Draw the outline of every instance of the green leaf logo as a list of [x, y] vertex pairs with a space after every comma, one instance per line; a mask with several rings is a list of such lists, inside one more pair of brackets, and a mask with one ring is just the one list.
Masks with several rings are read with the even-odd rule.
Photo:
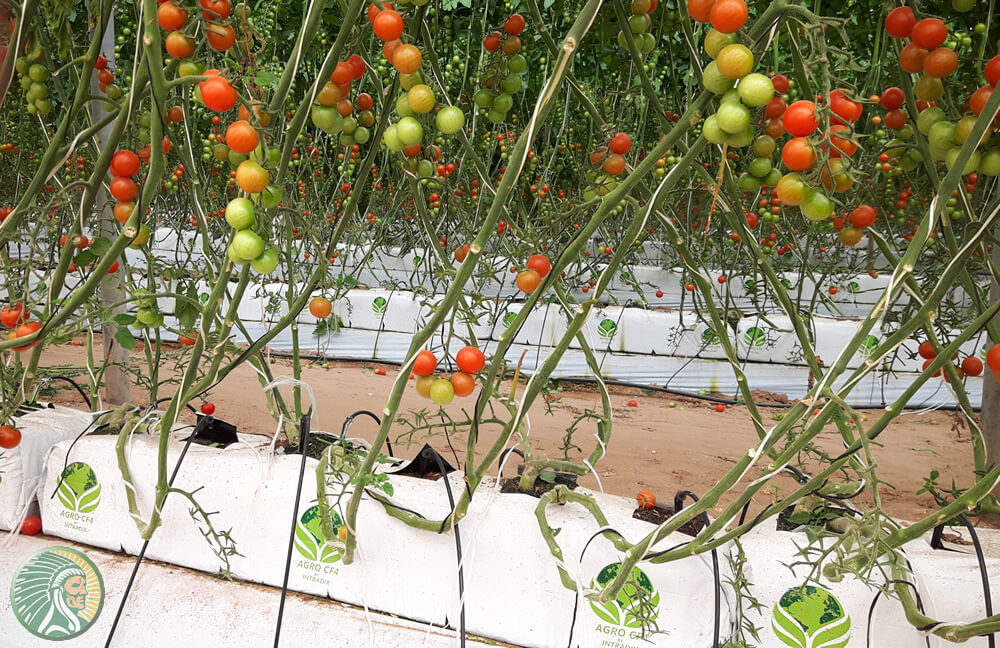
[[868, 335], [863, 341], [857, 352], [864, 358], [868, 358], [872, 355], [879, 345], [879, 341], [877, 337], [873, 335]]
[[703, 331], [702, 336], [702, 341], [705, 346], [716, 346], [720, 344], [720, 340], [714, 329], [708, 327]]
[[387, 301], [384, 297], [380, 296], [374, 299], [372, 303], [372, 309], [374, 313], [378, 314], [382, 314], [386, 312], [387, 306]]
[[[341, 553], [339, 548], [328, 546], [323, 539], [318, 505], [314, 505], [305, 511], [296, 525], [294, 545], [300, 554], [305, 558], [312, 561], [329, 564], [341, 560]], [[343, 523], [338, 514], [334, 511], [331, 516], [331, 520], [334, 532], [338, 532]]]
[[603, 319], [598, 326], [598, 333], [600, 337], [609, 340], [614, 338], [618, 331], [618, 326], [612, 319]]
[[850, 640], [851, 621], [834, 595], [820, 587], [812, 586], [803, 586], [787, 590], [773, 609], [772, 627], [778, 639], [791, 648], [844, 648]]
[[503, 325], [505, 329], [510, 327], [517, 317], [519, 313], [514, 311], [509, 311], [505, 316], [503, 321]]
[[56, 493], [64, 507], [71, 511], [82, 513], [90, 513], [97, 509], [100, 503], [101, 488], [94, 470], [84, 462], [73, 462], [64, 470]]
[[750, 348], [759, 348], [765, 346], [767, 339], [767, 335], [765, 329], [758, 327], [751, 327], [744, 334], [744, 341]]
[[[603, 603], [595, 601], [590, 602], [591, 610], [603, 621], [612, 625], [629, 628], [639, 628], [653, 624], [659, 615], [660, 596], [653, 586], [648, 576], [638, 567], [634, 567], [630, 578], [614, 600]], [[601, 570], [595, 582], [590, 583], [592, 589], [605, 586], [617, 576], [622, 563], [612, 563]]]
[[990, 347], [989, 343], [982, 346], [979, 353], [981, 361], [985, 362], [987, 358], [987, 354]]
[[851, 281], [847, 286], [847, 292], [854, 294], [860, 292], [860, 285], [855, 281]]

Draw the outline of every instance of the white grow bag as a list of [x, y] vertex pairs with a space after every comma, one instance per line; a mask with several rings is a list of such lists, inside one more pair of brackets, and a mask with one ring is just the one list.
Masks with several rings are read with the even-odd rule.
[[34, 501], [35, 491], [42, 481], [46, 454], [51, 446], [62, 441], [74, 438], [86, 429], [93, 419], [91, 413], [64, 407], [58, 406], [32, 412], [16, 418], [15, 425], [22, 435], [20, 443], [11, 450], [0, 449], [0, 530], [9, 530], [19, 528], [29, 505]]
[[[644, 641], [625, 600], [599, 608], [581, 596], [574, 623], [575, 593], [562, 587], [556, 566], [539, 531], [534, 511], [539, 500], [523, 494], [500, 494], [489, 481], [481, 487], [461, 524], [467, 632], [538, 648], [565, 648], [572, 625], [575, 647], [596, 648], [611, 640], [623, 645], [698, 648], [712, 646], [713, 627], [714, 583], [709, 556], [658, 565], [640, 564], [652, 588], [659, 633]], [[381, 505], [365, 496], [358, 517], [359, 552], [354, 564], [346, 565], [310, 531], [315, 502], [315, 460], [308, 459], [289, 581], [289, 589], [325, 596], [427, 623], [456, 627], [459, 613], [455, 535], [418, 531], [387, 515]], [[233, 576], [248, 581], [281, 586], [300, 456], [269, 456], [262, 446], [235, 445], [222, 450], [192, 445], [174, 486], [197, 491], [198, 503], [208, 511], [219, 511], [212, 518], [216, 530], [230, 530], [241, 555], [230, 557]], [[99, 500], [66, 496], [42, 499], [43, 525], [48, 534], [96, 546], [136, 553], [142, 544], [129, 514], [114, 452], [115, 436], [85, 437], [72, 450], [73, 478], [69, 487], [75, 495], [85, 485], [101, 487]], [[558, 537], [569, 571], [589, 588], [604, 569], [622, 559], [609, 541], [599, 538], [591, 542], [581, 563], [581, 551], [599, 526], [581, 506], [552, 506], [548, 510], [549, 525], [560, 530]], [[148, 547], [147, 557], [214, 573], [222, 565], [202, 537], [185, 498], [172, 493], [163, 510], [163, 523]], [[393, 475], [394, 502], [436, 520], [450, 509], [442, 482]], [[142, 515], [149, 516], [155, 479], [155, 437], [133, 436], [127, 452]], [[633, 502], [616, 496], [594, 494], [613, 527], [634, 543], [655, 527], [632, 518]], [[55, 492], [69, 443], [62, 443], [49, 453], [46, 493]], [[724, 583], [719, 633], [725, 638], [731, 627], [731, 591]], [[182, 446], [180, 433], [171, 439], [167, 470], [171, 473]], [[464, 487], [460, 473], [449, 476], [454, 494]], [[686, 536], [670, 536], [659, 546], [668, 547], [687, 540]], [[723, 584], [727, 578], [725, 557], [720, 556]]]

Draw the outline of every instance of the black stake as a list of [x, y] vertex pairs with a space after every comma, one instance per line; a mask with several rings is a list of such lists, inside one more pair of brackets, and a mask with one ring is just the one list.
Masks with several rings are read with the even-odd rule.
[[297, 484], [296, 494], [293, 506], [293, 514], [290, 534], [286, 556], [285, 567], [274, 640], [274, 648], [279, 646], [281, 626], [288, 586], [289, 575], [296, 528], [298, 520], [299, 504], [301, 495], [307, 456], [308, 441], [310, 433], [310, 414], [305, 414], [301, 420], [300, 427], [299, 449], [301, 456], [300, 469]]
[[[149, 540], [145, 540], [138, 555], [116, 614], [104, 648], [110, 648], [112, 641], [139, 569], [149, 544]], [[180, 455], [168, 482], [168, 489], [172, 486], [192, 441], [205, 426], [211, 425], [214, 417], [206, 416], [198, 421], [194, 431], [185, 442]], [[161, 505], [165, 507], [166, 499], [169, 494], [169, 489]]]

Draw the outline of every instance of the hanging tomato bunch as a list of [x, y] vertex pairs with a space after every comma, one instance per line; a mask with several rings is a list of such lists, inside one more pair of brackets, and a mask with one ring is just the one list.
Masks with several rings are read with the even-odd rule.
[[504, 22], [502, 34], [499, 30], [489, 33], [483, 40], [483, 48], [488, 54], [485, 67], [480, 79], [481, 89], [472, 97], [478, 107], [487, 111], [487, 118], [493, 123], [503, 123], [513, 106], [513, 96], [522, 89], [523, 85], [519, 75], [527, 69], [527, 58], [521, 53], [522, 45], [520, 35], [525, 28], [525, 19], [519, 14], [513, 14]]

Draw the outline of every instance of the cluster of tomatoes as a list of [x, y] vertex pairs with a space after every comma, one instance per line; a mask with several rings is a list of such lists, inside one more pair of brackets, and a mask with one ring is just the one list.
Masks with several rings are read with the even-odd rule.
[[[11, 340], [31, 335], [42, 328], [41, 323], [30, 319], [30, 311], [21, 303], [12, 303], [0, 310], [0, 324], [9, 329], [6, 339]], [[28, 350], [41, 342], [37, 341], [30, 344], [13, 348], [17, 352]]]
[[[400, 119], [386, 128], [382, 138], [386, 147], [395, 152], [402, 152], [410, 161], [410, 170], [427, 177], [434, 175], [435, 166], [431, 159], [417, 161], [423, 151], [429, 159], [434, 157], [433, 148], [423, 149], [424, 127], [420, 120], [435, 109], [436, 97], [432, 89], [424, 83], [420, 70], [423, 63], [423, 52], [415, 45], [403, 42], [404, 21], [389, 3], [383, 3], [385, 8], [380, 11], [374, 3], [369, 6], [368, 16], [377, 38], [384, 42], [383, 50], [384, 58], [399, 72], [399, 84], [403, 91], [396, 101], [396, 111]], [[454, 134], [464, 127], [464, 115], [459, 107], [449, 106], [438, 111], [435, 118], [437, 130], [446, 135]]]
[[[373, 98], [368, 93], [360, 93], [351, 101], [352, 87], [353, 83], [362, 79], [366, 72], [366, 64], [360, 55], [353, 55], [345, 61], [338, 62], [328, 81], [316, 96], [316, 102], [310, 112], [312, 123], [329, 135], [338, 135], [341, 146], [352, 146], [356, 144], [366, 144], [371, 137], [369, 129], [375, 122], [375, 116], [372, 110], [374, 103]], [[358, 109], [358, 116], [354, 116], [354, 109]]]
[[412, 374], [417, 377], [415, 388], [418, 394], [425, 398], [429, 398], [439, 405], [445, 405], [451, 402], [455, 396], [464, 397], [469, 396], [475, 389], [475, 375], [485, 367], [485, 356], [477, 347], [465, 346], [457, 353], [455, 359], [459, 371], [451, 375], [450, 379], [434, 376], [439, 361], [431, 351], [423, 350], [418, 353], [412, 368]]
[[607, 195], [616, 185], [614, 178], [622, 174], [626, 169], [626, 156], [632, 148], [632, 138], [626, 133], [620, 132], [613, 136], [606, 146], [601, 146], [589, 155], [589, 162], [595, 169], [588, 173], [587, 177], [591, 187], [590, 192], [585, 192], [585, 199], [591, 199], [590, 193], [599, 196]]
[[[182, 31], [187, 27], [188, 11], [182, 9], [169, 0], [161, 0], [157, 12], [157, 19], [160, 27], [169, 33], [164, 40], [165, 48], [169, 55], [176, 59], [185, 59], [192, 56], [196, 49], [196, 41]], [[205, 21], [204, 32], [209, 46], [216, 51], [225, 52], [235, 44], [236, 32], [232, 25], [226, 22], [229, 18], [231, 11], [229, 0], [199, 0], [202, 16]]]
[[[119, 150], [112, 157], [110, 168], [113, 178], [109, 185], [110, 194], [118, 201], [113, 208], [113, 215], [120, 223], [125, 224], [132, 215], [136, 207], [134, 200], [138, 194], [138, 187], [132, 178], [139, 172], [141, 164], [139, 156], [131, 150]], [[148, 241], [150, 234], [149, 228], [144, 224], [140, 224], [132, 236], [130, 247], [137, 248], [142, 246]]]
[[24, 94], [27, 113], [32, 114], [46, 115], [50, 113], [53, 107], [49, 89], [46, 83], [50, 76], [50, 71], [44, 62], [44, 52], [39, 48], [32, 48], [35, 50], [15, 60], [15, 69], [18, 75], [20, 86]]
[[99, 90], [112, 100], [117, 100], [122, 96], [122, 92], [120, 88], [114, 84], [115, 78], [113, 72], [108, 69], [108, 61], [103, 55], [99, 55], [96, 60], [94, 67], [98, 72]]
[[483, 40], [483, 47], [487, 54], [485, 69], [480, 78], [481, 89], [475, 93], [473, 99], [478, 107], [487, 111], [487, 119], [496, 124], [506, 121], [507, 115], [513, 106], [513, 95], [520, 91], [523, 85], [519, 75], [527, 69], [527, 58], [521, 53], [522, 45], [520, 36], [526, 25], [525, 18], [516, 13], [507, 18], [503, 26], [503, 34], [499, 30], [490, 32]]
[[[984, 70], [987, 83], [972, 93], [963, 107], [970, 112], [955, 122], [948, 120], [945, 111], [934, 104], [945, 95], [946, 89], [942, 80], [955, 72], [959, 63], [957, 53], [945, 44], [949, 35], [947, 25], [939, 18], [927, 17], [918, 21], [911, 8], [905, 6], [894, 9], [886, 16], [885, 29], [892, 38], [909, 41], [899, 52], [899, 66], [905, 73], [920, 75], [913, 87], [917, 100], [917, 131], [927, 136], [932, 160], [943, 161], [949, 170], [955, 165], [962, 146], [970, 135], [974, 125], [1000, 79], [1000, 56], [996, 56], [988, 62]], [[904, 108], [904, 94], [900, 88], [895, 87], [884, 90], [878, 102], [888, 111], [883, 118], [886, 127], [897, 132], [891, 144], [900, 144], [912, 136], [912, 128], [908, 128], [909, 116]], [[979, 172], [990, 176], [1000, 175], [1000, 146], [984, 137], [961, 171], [963, 175]], [[888, 156], [900, 158], [900, 166], [904, 169], [914, 169], [921, 160], [919, 150], [896, 146], [887, 151]]]
[[[649, 32], [652, 22], [650, 15], [658, 8], [658, 0], [632, 0], [630, 8], [632, 14], [628, 21], [628, 27], [637, 48], [642, 54], [648, 54], [656, 48], [656, 38]], [[627, 41], [625, 31], [620, 31], [617, 37], [618, 44], [623, 48], [627, 48]]]
[[552, 265], [546, 256], [539, 254], [535, 254], [530, 256], [526, 264], [526, 269], [518, 273], [516, 280], [516, 284], [519, 290], [528, 294], [533, 293], [540, 285], [543, 278], [548, 275]]
[[[983, 372], [984, 366], [981, 360], [973, 356], [968, 356], [959, 364], [953, 365], [956, 373], [960, 379], [966, 376], [978, 376]], [[925, 360], [922, 367], [923, 371], [927, 369], [937, 356], [937, 352], [934, 346], [928, 339], [918, 345], [918, 355]], [[986, 354], [987, 362], [995, 379], [1000, 380], [1000, 345], [993, 345]], [[938, 369], [932, 376], [937, 377], [942, 375], [942, 370]], [[950, 379], [944, 373], [946, 382]]]

